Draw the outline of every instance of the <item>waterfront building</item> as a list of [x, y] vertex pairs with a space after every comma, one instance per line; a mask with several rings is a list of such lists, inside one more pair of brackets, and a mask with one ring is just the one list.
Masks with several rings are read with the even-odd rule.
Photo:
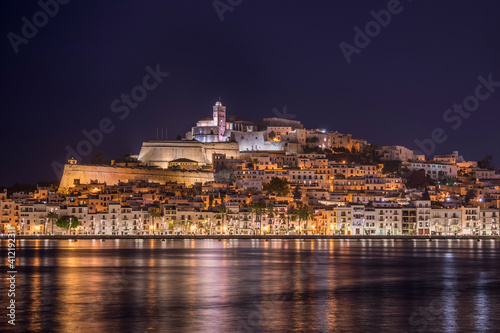
[[479, 218], [480, 214], [480, 207], [462, 207], [462, 235], [480, 235], [481, 222]]
[[431, 200], [415, 200], [414, 203], [416, 210], [417, 229], [416, 230], [418, 235], [431, 235], [431, 230], [430, 226], [431, 222], [430, 220], [431, 212]]
[[485, 235], [499, 235], [499, 209], [494, 209], [489, 208], [487, 209], [480, 209], [480, 220], [481, 224], [479, 234], [484, 236]]
[[19, 217], [20, 205], [18, 201], [11, 199], [7, 197], [7, 190], [0, 192], [0, 224], [1, 228], [0, 233], [7, 233], [8, 228], [17, 228], [19, 224]]
[[462, 226], [462, 208], [449, 208], [445, 209], [441, 208], [431, 208], [431, 232], [435, 235], [455, 235], [461, 232]]

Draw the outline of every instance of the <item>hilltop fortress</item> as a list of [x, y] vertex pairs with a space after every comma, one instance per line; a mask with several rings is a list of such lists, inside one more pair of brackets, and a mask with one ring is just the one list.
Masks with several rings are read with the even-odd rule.
[[[187, 132], [184, 140], [168, 141], [152, 140], [143, 143], [138, 158], [143, 164], [163, 168], [168, 168], [171, 162], [181, 159], [189, 159], [201, 165], [206, 164], [211, 164], [213, 154], [225, 154], [226, 158], [233, 159], [240, 158], [240, 152], [261, 152], [265, 151], [294, 153], [301, 152], [300, 145], [297, 140], [282, 142], [278, 140], [268, 140], [268, 128], [276, 127], [281, 135], [280, 129], [287, 133], [299, 129], [303, 131], [303, 126], [299, 121], [277, 118], [265, 118], [263, 124], [247, 121], [237, 121], [232, 117], [228, 119], [225, 108], [219, 100], [213, 107], [213, 115], [197, 122], [196, 126], [192, 127], [191, 131]], [[259, 127], [263, 129], [259, 131]]]
[[235, 142], [216, 142], [204, 143], [194, 140], [189, 141], [185, 140], [167, 141], [154, 140], [143, 142], [140, 153], [137, 159], [146, 165], [155, 166], [162, 168], [168, 168], [171, 162], [181, 159], [187, 159], [197, 163], [199, 165], [212, 164], [212, 157], [214, 153], [225, 154], [229, 158], [239, 158], [239, 145]]
[[232, 116], [227, 117], [226, 108], [219, 99], [212, 108], [212, 115], [197, 122], [182, 140], [152, 140], [143, 142], [139, 155], [134, 155], [135, 163], [116, 163], [112, 161], [111, 165], [86, 165], [78, 164], [76, 160], [71, 160], [65, 166], [59, 190], [63, 193], [68, 192], [73, 185], [95, 182], [113, 185], [123, 181], [139, 178], [162, 183], [173, 181], [184, 183], [189, 186], [197, 182], [213, 181], [213, 170], [212, 166], [214, 154], [229, 159], [251, 158], [256, 154], [269, 153], [282, 155], [302, 153], [305, 147], [329, 148], [334, 145], [347, 146], [350, 150], [353, 146], [358, 149], [367, 143], [363, 140], [353, 139], [348, 135], [317, 130], [306, 130], [300, 121], [281, 118], [265, 118], [260, 122], [238, 120]]

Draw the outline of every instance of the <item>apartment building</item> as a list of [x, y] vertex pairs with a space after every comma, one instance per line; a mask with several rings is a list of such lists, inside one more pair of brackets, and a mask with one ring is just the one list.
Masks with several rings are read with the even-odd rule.
[[399, 146], [395, 145], [396, 146], [381, 146], [378, 151], [379, 156], [382, 161], [391, 161], [395, 160], [405, 162], [418, 160], [417, 156], [414, 151], [403, 146]]
[[5, 196], [0, 198], [0, 211], [1, 217], [0, 224], [1, 228], [0, 233], [7, 233], [7, 229], [10, 225], [10, 228], [17, 228], [19, 223], [19, 219], [20, 203], [11, 199], [7, 199], [5, 194]]
[[431, 208], [431, 233], [438, 235], [453, 235], [461, 232], [462, 226], [462, 208], [450, 208], [446, 209], [440, 208]]
[[430, 176], [433, 179], [438, 180], [442, 180], [448, 178], [457, 178], [457, 166], [452, 164], [439, 163], [431, 162], [411, 162], [409, 165], [409, 169], [412, 171], [424, 170], [426, 176]]

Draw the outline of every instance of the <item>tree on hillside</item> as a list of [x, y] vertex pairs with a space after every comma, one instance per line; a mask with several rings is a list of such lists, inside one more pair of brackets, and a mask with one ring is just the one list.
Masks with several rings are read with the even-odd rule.
[[446, 178], [444, 182], [446, 185], [450, 186], [454, 186], [456, 182], [455, 179], [450, 178]]
[[215, 174], [214, 177], [215, 181], [225, 183], [232, 183], [235, 181], [235, 177], [234, 173], [228, 170], [224, 169]]
[[269, 140], [272, 140], [276, 137], [276, 133], [274, 131], [270, 131], [272, 132], [269, 132], [268, 137]]
[[349, 149], [348, 149], [344, 147], [333, 147], [332, 150], [333, 152], [338, 153], [350, 153]]
[[380, 160], [379, 154], [378, 152], [380, 147], [376, 145], [370, 144], [363, 148], [363, 153], [367, 159], [368, 162], [371, 163], [378, 163], [382, 162]]
[[296, 200], [300, 200], [302, 197], [302, 193], [300, 189], [300, 185], [297, 185], [294, 189], [293, 194], [293, 198]]
[[429, 186], [435, 186], [437, 184], [436, 180], [432, 178], [430, 174], [427, 174], [426, 176], [426, 180]]
[[476, 197], [477, 193], [478, 192], [474, 189], [469, 189], [471, 190], [468, 190], [464, 198], [465, 204], [468, 205], [470, 201], [474, 199]]
[[487, 154], [482, 160], [478, 161], [478, 167], [483, 169], [494, 170], [493, 157], [491, 154]]
[[319, 137], [315, 136], [311, 137], [307, 137], [306, 139], [306, 143], [318, 143], [319, 141]]
[[401, 168], [402, 162], [397, 160], [393, 160], [391, 161], [386, 161], [383, 163], [384, 165], [382, 172], [386, 174], [400, 174], [401, 172]]
[[309, 154], [314, 153], [322, 154], [324, 153], [323, 149], [322, 149], [318, 146], [309, 147], [305, 146], [304, 148], [303, 146], [303, 151], [305, 154]]
[[445, 180], [446, 178], [446, 173], [443, 171], [438, 171], [438, 180], [441, 181]]
[[289, 194], [290, 190], [288, 183], [288, 180], [285, 178], [276, 177], [272, 177], [272, 178], [268, 186], [268, 190], [271, 192], [275, 193], [278, 195], [285, 196]]
[[425, 188], [424, 192], [421, 198], [421, 200], [431, 200], [430, 197], [428, 190], [428, 188]]
[[104, 156], [102, 152], [100, 152], [96, 154], [90, 159], [90, 164], [103, 164], [103, 162]]

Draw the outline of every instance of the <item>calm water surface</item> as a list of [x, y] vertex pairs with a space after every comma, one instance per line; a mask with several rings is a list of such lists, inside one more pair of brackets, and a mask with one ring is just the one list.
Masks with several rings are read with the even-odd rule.
[[[75, 242], [64, 240], [18, 240], [17, 257], [16, 306], [17, 331], [22, 332], [491, 332], [500, 332], [500, 287], [499, 242], [491, 240], [475, 241], [442, 240], [438, 241], [368, 241], [322, 240], [305, 242], [297, 240], [166, 240], [82, 240]], [[4, 277], [0, 284], [1, 309], [6, 307], [8, 282]], [[6, 310], [2, 310], [0, 332], [16, 331], [6, 324]], [[2, 241], [2, 273], [6, 272], [6, 241]]]

